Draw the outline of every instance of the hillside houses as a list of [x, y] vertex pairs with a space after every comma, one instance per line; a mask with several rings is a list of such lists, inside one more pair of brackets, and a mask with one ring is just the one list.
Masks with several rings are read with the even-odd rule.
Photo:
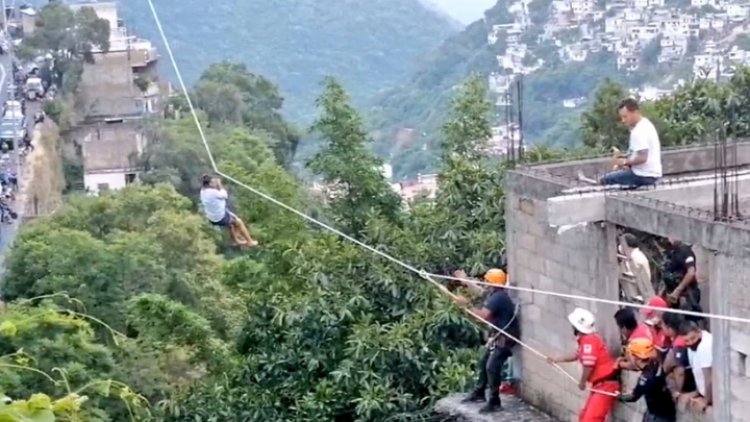
[[[515, 76], [534, 72], [544, 64], [542, 58], [534, 57], [534, 45], [527, 45], [522, 41], [531, 42], [525, 35], [530, 30], [537, 31], [539, 42], [551, 42], [557, 49], [559, 59], [565, 62], [585, 62], [591, 54], [602, 52], [614, 53], [618, 71], [635, 72], [641, 69], [644, 59], [649, 60], [649, 65], [679, 66], [692, 65], [692, 78], [729, 78], [738, 65], [750, 65], [750, 52], [730, 43], [734, 36], [750, 23], [750, 0], [690, 0], [690, 7], [678, 8], [667, 5], [665, 0], [617, 0], [604, 3], [593, 0], [552, 0], [549, 6], [547, 19], [541, 28], [531, 28], [527, 0], [511, 2], [508, 10], [514, 17], [514, 22], [494, 26], [487, 38], [491, 45], [504, 36], [507, 46], [504, 53], [497, 56], [498, 70], [490, 76], [490, 89], [498, 95], [497, 106], [504, 105], [510, 82]], [[568, 101], [566, 108], [579, 104]]]

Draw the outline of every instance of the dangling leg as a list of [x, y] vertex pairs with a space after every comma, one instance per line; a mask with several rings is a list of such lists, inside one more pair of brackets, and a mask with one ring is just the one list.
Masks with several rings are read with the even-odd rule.
[[243, 243], [250, 247], [258, 246], [258, 242], [253, 239], [244, 223], [240, 218], [233, 214], [231, 214], [232, 222], [229, 224], [237, 230], [239, 235], [244, 241]]
[[248, 241], [244, 238], [238, 228], [234, 224], [230, 224], [228, 227], [232, 241], [236, 244], [240, 246], [246, 246], [248, 245]]

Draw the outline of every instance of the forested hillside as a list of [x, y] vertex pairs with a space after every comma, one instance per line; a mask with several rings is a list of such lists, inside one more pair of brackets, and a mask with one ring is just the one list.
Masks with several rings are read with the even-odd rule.
[[[150, 122], [144, 129], [150, 141], [142, 158], [141, 184], [96, 197], [72, 195], [57, 214], [26, 224], [7, 257], [3, 306], [0, 312], [0, 391], [8, 397], [0, 402], [0, 420], [41, 422], [184, 421], [259, 422], [273, 421], [408, 422], [429, 419], [431, 403], [449, 393], [464, 390], [472, 380], [472, 368], [483, 343], [478, 327], [423, 278], [295, 215], [235, 184], [227, 183], [234, 211], [247, 222], [261, 246], [252, 250], [232, 249], [225, 233], [209, 224], [197, 209], [199, 177], [212, 168], [182, 96], [169, 99], [176, 112]], [[421, 270], [444, 275], [462, 267], [473, 277], [504, 264], [504, 178], [508, 164], [486, 154], [492, 108], [483, 77], [459, 83], [441, 129], [439, 189], [434, 199], [419, 198], [405, 207], [378, 169], [383, 162], [371, 153], [367, 128], [340, 82], [327, 78], [318, 92], [317, 118], [311, 129], [325, 144], [305, 165], [325, 183], [329, 196], [321, 196], [286, 171], [282, 164], [294, 148], [296, 137], [278, 111], [283, 103], [273, 85], [241, 64], [224, 62], [208, 66], [191, 92], [219, 168], [241, 182]], [[643, 107], [659, 128], [664, 146], [702, 141], [718, 127], [737, 137], [750, 136], [750, 70], [742, 69], [724, 85], [704, 81], [679, 90], [672, 96]], [[582, 118], [583, 154], [599, 152], [626, 139], [615, 108], [627, 90], [609, 80], [598, 88]], [[528, 161], [571, 158], [574, 153], [534, 147], [526, 156]], [[50, 114], [52, 121], [64, 122], [64, 113]], [[227, 103], [226, 92], [236, 93]]]
[[[626, 10], [609, 2], [597, 2], [597, 9], [576, 15], [573, 10], [562, 10], [550, 0], [532, 0], [524, 10], [520, 2], [500, 0], [484, 17], [444, 42], [435, 52], [423, 59], [409, 81], [377, 98], [370, 111], [376, 140], [376, 151], [392, 164], [396, 178], [412, 177], [417, 173], [434, 172], [439, 166], [440, 127], [449, 112], [450, 98], [459, 82], [473, 73], [488, 79], [491, 73], [499, 77], [491, 101], [506, 91], [504, 77], [523, 78], [523, 121], [525, 142], [568, 148], [581, 145], [581, 113], [598, 85], [608, 78], [620, 82], [629, 89], [639, 89], [651, 84], [667, 91], [673, 90], [678, 80], [688, 81], [692, 79], [693, 56], [710, 43], [741, 46], [739, 41], [727, 36], [729, 29], [721, 31], [710, 29], [671, 36], [683, 43], [677, 53], [663, 54], [660, 42], [667, 34], [639, 41], [627, 32], [630, 27], [606, 24], [608, 18], [621, 15]], [[662, 28], [664, 20], [673, 17], [692, 22], [712, 16], [702, 9], [671, 3], [672, 13], [666, 9], [634, 11], [641, 14], [639, 24]], [[505, 106], [493, 107], [492, 125], [498, 127], [506, 125]], [[621, 62], [623, 55], [614, 51], [625, 45], [625, 39], [632, 51], [627, 59], [639, 64], [628, 67]], [[415, 138], [405, 141], [394, 136], [401, 129], [414, 129]], [[652, 21], [652, 15], [668, 16], [659, 21]], [[613, 39], [617, 39], [620, 47], [613, 47]], [[733, 73], [727, 71], [727, 80]]]
[[[455, 22], [425, 7], [417, 0], [303, 0], [287, 1], [263, 0], [208, 3], [194, 0], [163, 0], [155, 3], [185, 76], [191, 84], [209, 64], [227, 59], [246, 64], [253, 71], [262, 74], [279, 85], [286, 99], [285, 114], [294, 121], [309, 123], [314, 116], [314, 97], [324, 76], [335, 76], [350, 90], [356, 102], [373, 97], [376, 93], [391, 88], [413, 71], [417, 59], [437, 47], [447, 37], [460, 29]], [[130, 0], [121, 4], [126, 23], [142, 37], [156, 41], [160, 39], [146, 0]], [[171, 74], [171, 69], [165, 66], [164, 71]]]

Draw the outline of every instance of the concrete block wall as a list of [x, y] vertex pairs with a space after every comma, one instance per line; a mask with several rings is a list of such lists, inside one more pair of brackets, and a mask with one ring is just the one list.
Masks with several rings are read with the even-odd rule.
[[[512, 282], [517, 285], [578, 295], [618, 299], [618, 265], [616, 257], [616, 234], [614, 226], [593, 224], [558, 235], [556, 229], [549, 227], [546, 214], [547, 207], [543, 198], [525, 196], [527, 192], [520, 182], [512, 192], [507, 192], [506, 214], [508, 266]], [[612, 306], [558, 298], [535, 293], [520, 294], [520, 301], [525, 304], [522, 313], [522, 339], [544, 353], [550, 355], [574, 351], [577, 345], [566, 315], [578, 306], [589, 309], [601, 318], [600, 330], [614, 348], [618, 343], [618, 336], [612, 317], [616, 309]], [[528, 401], [562, 420], [577, 420], [577, 414], [585, 400], [585, 394], [579, 391], [575, 383], [545, 363], [537, 356], [524, 350], [520, 352], [523, 375], [523, 394]], [[580, 374], [579, 364], [567, 364], [564, 368], [577, 379]]]
[[[714, 374], [715, 389], [725, 399], [715, 405], [717, 414], [720, 410], [726, 419], [735, 422], [750, 422], [750, 364], [747, 359], [750, 354], [750, 325], [746, 324], [725, 322], [720, 324], [712, 324], [712, 332], [714, 332], [714, 364], [720, 372]], [[713, 312], [747, 318], [750, 314], [750, 276], [748, 270], [749, 257], [719, 253], [714, 256], [715, 263], [713, 269], [718, 280], [720, 280], [721, 286], [712, 290], [712, 305], [716, 305], [718, 309], [711, 308]], [[717, 335], [721, 336], [721, 341], [717, 341]], [[717, 362], [716, 356], [720, 357]]]

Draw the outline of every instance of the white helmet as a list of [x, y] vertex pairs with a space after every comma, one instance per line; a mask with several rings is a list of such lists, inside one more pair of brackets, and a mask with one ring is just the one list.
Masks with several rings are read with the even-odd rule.
[[593, 314], [589, 311], [585, 309], [580, 308], [576, 308], [573, 312], [568, 315], [568, 319], [571, 324], [581, 333], [586, 334], [592, 334], [595, 330], [595, 318]]

